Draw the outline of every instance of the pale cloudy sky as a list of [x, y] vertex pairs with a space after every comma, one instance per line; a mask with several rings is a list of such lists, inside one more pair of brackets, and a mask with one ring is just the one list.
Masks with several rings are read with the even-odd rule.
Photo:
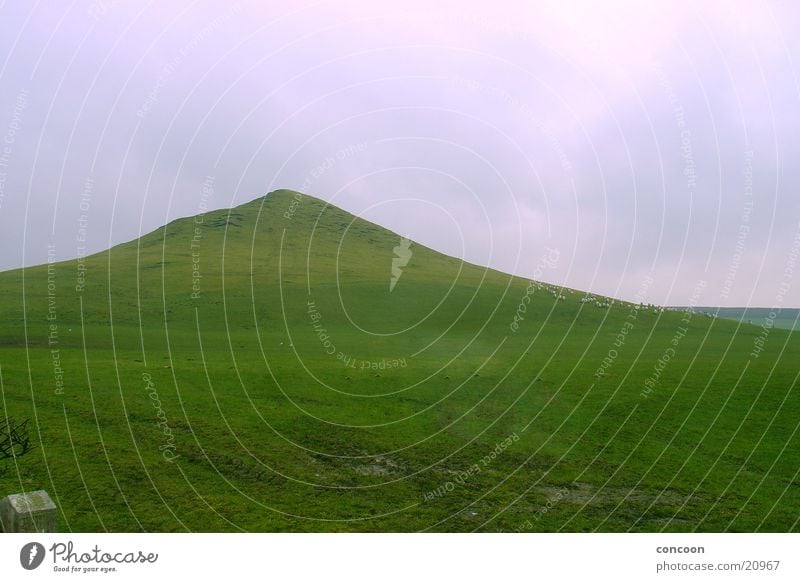
[[708, 305], [800, 305], [800, 271], [793, 277], [800, 239], [800, 81], [800, 7], [792, 2], [719, 1], [667, 2], [425, 2], [421, 1], [145, 2], [98, 0], [94, 2], [4, 2], [0, 12], [0, 270], [44, 262], [51, 244], [60, 260], [76, 256], [80, 229], [85, 226], [89, 251], [99, 251], [201, 210], [203, 183], [213, 176], [212, 209], [237, 205], [277, 188], [301, 189], [443, 252], [529, 277], [549, 247], [560, 250], [559, 264], [541, 275], [547, 281], [632, 300], [651, 275], [648, 302], [685, 305], [701, 280], [708, 284], [698, 302]]

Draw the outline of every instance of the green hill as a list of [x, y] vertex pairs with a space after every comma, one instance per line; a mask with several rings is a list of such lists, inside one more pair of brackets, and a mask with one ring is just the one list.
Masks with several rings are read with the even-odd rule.
[[0, 384], [5, 415], [32, 419], [33, 452], [0, 462], [0, 494], [45, 488], [57, 502], [62, 531], [627, 531], [797, 531], [800, 509], [797, 369], [798, 335], [689, 313], [645, 308], [525, 280], [447, 257], [313, 198], [288, 191], [278, 191], [233, 209], [177, 220], [137, 240], [88, 258], [0, 273]]

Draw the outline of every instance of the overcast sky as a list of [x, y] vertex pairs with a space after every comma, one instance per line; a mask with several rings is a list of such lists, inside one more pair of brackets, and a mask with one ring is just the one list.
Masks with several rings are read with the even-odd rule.
[[4, 2], [0, 12], [0, 270], [44, 262], [51, 244], [59, 260], [77, 256], [83, 233], [90, 253], [140, 236], [177, 217], [197, 214], [202, 207], [204, 182], [214, 181], [210, 209], [240, 204], [278, 188], [300, 189], [450, 255], [531, 277], [550, 248], [560, 252], [558, 265], [539, 271], [543, 280], [631, 300], [647, 287], [647, 302], [685, 306], [703, 281], [707, 286], [695, 299], [702, 305], [800, 306], [800, 268], [794, 277], [800, 239], [800, 9], [795, 2], [718, 1], [664, 2], [455, 2], [395, 1], [143, 2], [100, 0], [93, 2]]

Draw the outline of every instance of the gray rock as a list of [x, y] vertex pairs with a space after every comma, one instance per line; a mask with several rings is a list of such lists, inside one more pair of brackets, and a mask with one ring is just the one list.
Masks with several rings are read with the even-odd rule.
[[33, 533], [56, 532], [56, 518], [57, 508], [45, 490], [39, 490], [26, 493], [8, 495], [0, 501], [0, 529], [7, 533]]

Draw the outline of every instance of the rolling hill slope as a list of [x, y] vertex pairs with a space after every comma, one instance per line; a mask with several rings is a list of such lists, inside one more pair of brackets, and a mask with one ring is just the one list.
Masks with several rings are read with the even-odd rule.
[[8, 416], [32, 418], [35, 450], [15, 460], [0, 461], [0, 494], [43, 488], [58, 502], [60, 529], [79, 531], [659, 531], [797, 531], [800, 506], [797, 364], [798, 335], [689, 313], [650, 309], [514, 277], [444, 256], [309, 196], [279, 190], [233, 209], [177, 220], [141, 238], [80, 261], [68, 261], [0, 274], [0, 403]]

